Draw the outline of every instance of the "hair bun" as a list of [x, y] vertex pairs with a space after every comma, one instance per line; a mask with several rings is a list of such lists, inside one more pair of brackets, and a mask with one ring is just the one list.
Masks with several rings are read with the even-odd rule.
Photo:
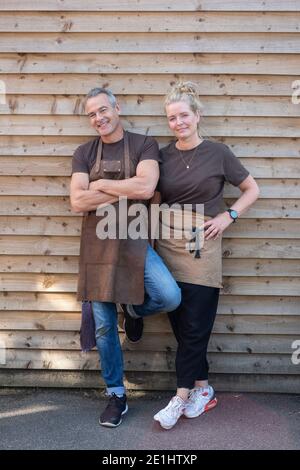
[[197, 95], [198, 93], [196, 84], [192, 82], [188, 81], [186, 82], [179, 82], [176, 87], [179, 92], [193, 95]]

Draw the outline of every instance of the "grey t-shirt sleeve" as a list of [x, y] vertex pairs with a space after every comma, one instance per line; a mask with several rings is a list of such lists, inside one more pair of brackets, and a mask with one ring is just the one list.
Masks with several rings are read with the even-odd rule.
[[139, 160], [139, 162], [146, 160], [152, 160], [159, 161], [159, 147], [157, 141], [152, 137], [147, 136], [144, 141]]
[[79, 146], [75, 151], [73, 155], [72, 162], [72, 174], [78, 172], [85, 173], [89, 174], [89, 170], [88, 163], [85, 157], [86, 154], [83, 151], [81, 146]]
[[239, 186], [247, 177], [250, 173], [242, 164], [239, 160], [233, 153], [230, 148], [224, 145], [223, 160], [223, 168], [225, 180], [235, 186]]

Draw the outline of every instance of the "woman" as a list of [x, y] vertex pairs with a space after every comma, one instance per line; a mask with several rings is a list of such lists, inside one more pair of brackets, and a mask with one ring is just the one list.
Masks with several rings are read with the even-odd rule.
[[[176, 359], [177, 391], [167, 406], [153, 417], [165, 429], [171, 429], [183, 413], [188, 418], [196, 417], [215, 406], [217, 402], [213, 388], [208, 382], [207, 347], [215, 319], [222, 279], [221, 262], [222, 257], [221, 238], [223, 231], [237, 220], [258, 198], [259, 190], [253, 178], [226, 145], [201, 138], [199, 130], [202, 110], [195, 84], [188, 82], [175, 84], [166, 97], [165, 108], [169, 126], [177, 140], [161, 150], [160, 179], [158, 188], [161, 202], [169, 206], [176, 203], [182, 207], [188, 203], [192, 209], [193, 222], [198, 228], [192, 232], [190, 243], [185, 239], [175, 239], [175, 232], [179, 230], [178, 223], [178, 214], [174, 213], [172, 220], [169, 224], [170, 238], [157, 240], [156, 249], [177, 281], [182, 293], [182, 302], [176, 310], [168, 314], [178, 345]], [[242, 193], [238, 200], [229, 209], [221, 211], [224, 185], [225, 181], [239, 187]], [[200, 228], [198, 209], [202, 203], [204, 210], [204, 219]], [[199, 234], [202, 228], [203, 244], [199, 244]]]

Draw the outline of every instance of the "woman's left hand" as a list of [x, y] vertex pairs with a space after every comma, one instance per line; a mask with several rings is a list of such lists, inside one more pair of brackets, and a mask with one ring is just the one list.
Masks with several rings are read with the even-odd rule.
[[207, 240], [211, 239], [215, 240], [220, 237], [223, 232], [233, 221], [230, 216], [228, 212], [226, 212], [219, 214], [210, 220], [206, 221], [203, 226], [204, 228], [204, 239]]

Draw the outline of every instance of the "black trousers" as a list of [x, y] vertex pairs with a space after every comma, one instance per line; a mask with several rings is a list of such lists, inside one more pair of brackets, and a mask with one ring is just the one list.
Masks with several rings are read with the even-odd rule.
[[216, 315], [219, 297], [219, 288], [197, 285], [188, 283], [178, 282], [182, 292], [182, 302], [176, 310], [168, 313], [169, 319], [178, 344], [176, 356], [176, 364], [177, 388], [193, 388], [195, 380], [207, 380], [209, 368], [207, 358], [207, 348]]

